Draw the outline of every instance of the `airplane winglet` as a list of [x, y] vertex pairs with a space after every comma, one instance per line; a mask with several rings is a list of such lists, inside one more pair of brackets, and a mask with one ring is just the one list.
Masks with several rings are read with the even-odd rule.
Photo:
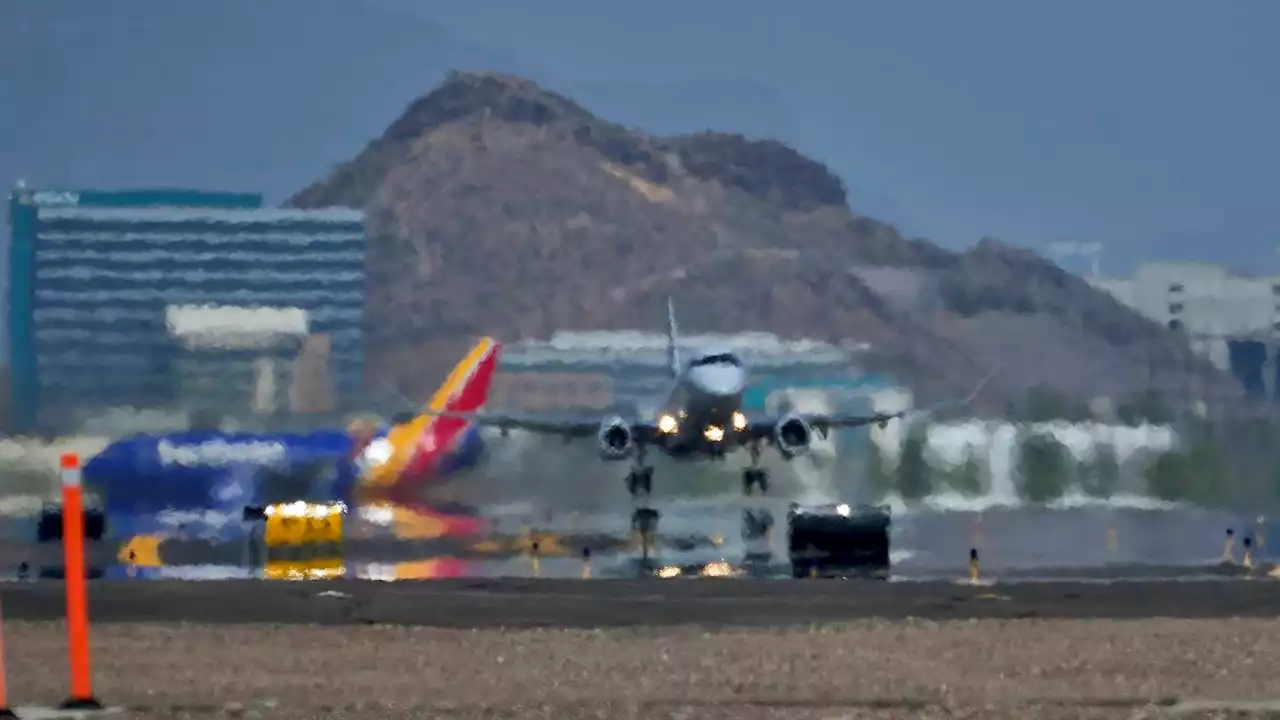
[[679, 377], [681, 369], [678, 346], [678, 329], [673, 298], [668, 295], [667, 304], [667, 352], [669, 371], [672, 377]]
[[991, 379], [999, 372], [1002, 366], [998, 366], [982, 378], [982, 379], [968, 395], [963, 398], [943, 401], [921, 408], [904, 410], [895, 416], [905, 418], [909, 416], [931, 415], [945, 409], [966, 407], [972, 403]]
[[999, 365], [982, 379], [968, 396], [963, 400], [962, 405], [968, 405], [973, 402], [986, 385], [997, 373], [1001, 368]]

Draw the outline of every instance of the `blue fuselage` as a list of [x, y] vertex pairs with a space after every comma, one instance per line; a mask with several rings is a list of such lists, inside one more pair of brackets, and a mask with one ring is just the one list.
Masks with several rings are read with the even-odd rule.
[[[119, 439], [84, 465], [84, 484], [99, 496], [108, 513], [150, 513], [173, 510], [238, 509], [246, 505], [301, 499], [350, 502], [360, 478], [352, 459], [356, 441], [344, 431], [327, 431], [293, 434], [262, 434], [197, 431], [162, 435], [140, 435]], [[470, 428], [441, 459], [435, 474], [444, 475], [475, 465], [483, 455], [484, 443], [476, 428]], [[291, 497], [273, 497], [283, 491]]]

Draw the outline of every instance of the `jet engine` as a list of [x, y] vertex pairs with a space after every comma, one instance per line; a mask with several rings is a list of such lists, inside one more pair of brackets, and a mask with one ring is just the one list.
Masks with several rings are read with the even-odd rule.
[[597, 434], [601, 457], [605, 460], [621, 460], [628, 457], [633, 443], [633, 436], [630, 426], [620, 417], [615, 417], [603, 421]]
[[776, 424], [774, 433], [775, 443], [781, 454], [788, 459], [804, 454], [809, 451], [812, 439], [812, 427], [802, 417], [794, 413], [789, 413]]

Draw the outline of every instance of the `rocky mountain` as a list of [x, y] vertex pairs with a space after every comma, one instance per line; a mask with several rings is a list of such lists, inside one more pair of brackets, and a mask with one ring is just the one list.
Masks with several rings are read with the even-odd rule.
[[1002, 411], [1039, 384], [1076, 398], [1125, 396], [1154, 386], [1173, 395], [1235, 396], [1235, 384], [1192, 355], [1185, 341], [1032, 252], [987, 239], [962, 254], [900, 235], [893, 227], [858, 213], [841, 180], [821, 164], [778, 142], [713, 132], [663, 138], [613, 124], [527, 79], [490, 73], [456, 73], [409, 108], [361, 152], [291, 199], [294, 206], [348, 205], [369, 211], [372, 244], [368, 258], [371, 355], [392, 376], [430, 385], [437, 369], [423, 373], [423, 344], [444, 339], [450, 358], [461, 338], [484, 331], [509, 339], [544, 336], [556, 329], [661, 328], [663, 298], [676, 297], [683, 326], [692, 331], [768, 330], [787, 336], [870, 342], [872, 350], [861, 360], [868, 369], [893, 375], [926, 400], [962, 394], [991, 369], [1001, 368], [980, 403], [987, 411]]

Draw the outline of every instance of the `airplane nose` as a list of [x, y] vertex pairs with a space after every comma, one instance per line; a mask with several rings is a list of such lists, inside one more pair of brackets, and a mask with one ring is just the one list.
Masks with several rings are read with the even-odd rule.
[[699, 387], [708, 393], [721, 396], [735, 395], [743, 391], [745, 384], [745, 376], [741, 369], [734, 367], [725, 367], [706, 366], [695, 368], [691, 374], [691, 380]]

